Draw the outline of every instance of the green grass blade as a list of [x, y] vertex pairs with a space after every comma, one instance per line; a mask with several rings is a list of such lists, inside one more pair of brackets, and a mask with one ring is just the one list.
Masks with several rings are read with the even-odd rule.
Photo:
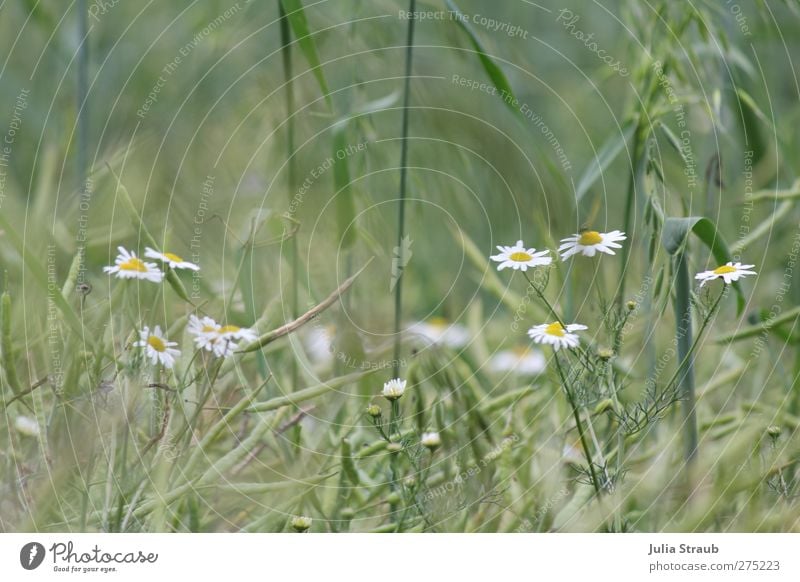
[[287, 395], [274, 398], [254, 405], [247, 412], [265, 412], [275, 410], [282, 407], [292, 405], [296, 406], [301, 403], [339, 389], [345, 386], [356, 383], [379, 370], [377, 367], [372, 369], [338, 377]]
[[36, 282], [54, 303], [68, 325], [79, 337], [83, 337], [88, 344], [93, 345], [93, 339], [89, 336], [84, 336], [82, 324], [73, 309], [60, 293], [50, 293], [49, 288], [48, 275], [43, 265], [41, 256], [31, 252], [13, 228], [4, 214], [0, 213], [0, 226], [5, 232], [6, 237], [12, 244], [22, 258], [25, 267]]
[[469, 23], [469, 17], [463, 14], [453, 0], [446, 0], [446, 4], [453, 17], [452, 19], [467, 35], [474, 49], [477, 53], [480, 61], [486, 73], [494, 84], [498, 91], [498, 95], [506, 106], [516, 115], [520, 115], [520, 111], [511, 86], [507, 78], [501, 69], [487, 53], [479, 38]]
[[637, 120], [628, 120], [622, 127], [619, 133], [616, 133], [605, 142], [598, 151], [596, 157], [585, 171], [579, 180], [576, 189], [576, 198], [579, 203], [595, 182], [604, 174], [619, 155], [623, 148], [630, 143], [637, 128]]
[[332, 156], [334, 160], [333, 172], [336, 218], [338, 233], [338, 243], [344, 251], [351, 248], [355, 241], [355, 227], [354, 223], [356, 212], [351, 185], [351, 176], [349, 166], [348, 156], [339, 152], [347, 152], [347, 120], [342, 120], [333, 127]]
[[320, 64], [320, 60], [315, 41], [310, 31], [302, 0], [280, 0], [287, 18], [297, 40], [299, 46], [310, 66], [323, 94], [327, 104], [331, 108], [331, 102], [330, 93], [327, 82]]

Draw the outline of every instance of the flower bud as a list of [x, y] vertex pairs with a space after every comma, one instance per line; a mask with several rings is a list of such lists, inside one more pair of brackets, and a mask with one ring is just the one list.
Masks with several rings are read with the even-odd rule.
[[608, 348], [604, 347], [598, 349], [597, 352], [598, 357], [603, 360], [606, 361], [610, 360], [614, 355], [613, 349]]
[[387, 400], [393, 401], [402, 397], [406, 387], [406, 380], [402, 380], [397, 378], [390, 380], [384, 384], [382, 394]]
[[311, 528], [312, 522], [312, 518], [305, 516], [294, 516], [291, 521], [291, 526], [296, 532], [300, 533], [305, 532]]
[[772, 425], [767, 428], [767, 433], [772, 439], [776, 439], [780, 436], [781, 430], [780, 426]]
[[420, 442], [425, 447], [432, 451], [436, 450], [441, 444], [441, 438], [438, 432], [427, 432], [422, 434]]
[[627, 307], [628, 311], [633, 311], [635, 310], [637, 306], [636, 302], [629, 300], [626, 304], [626, 309]]
[[374, 418], [380, 417], [382, 415], [382, 411], [379, 405], [375, 404], [371, 404], [367, 407], [366, 411], [368, 415]]

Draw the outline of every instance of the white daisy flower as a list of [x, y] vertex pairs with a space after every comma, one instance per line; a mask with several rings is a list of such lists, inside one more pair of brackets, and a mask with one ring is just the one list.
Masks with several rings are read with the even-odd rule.
[[705, 271], [697, 274], [694, 279], [701, 280], [700, 286], [702, 287], [706, 282], [711, 281], [718, 278], [722, 278], [725, 284], [729, 284], [738, 280], [748, 275], [755, 275], [756, 271], [749, 270], [756, 265], [743, 265], [739, 262], [729, 262], [725, 265], [720, 266], [713, 270]]
[[40, 428], [38, 422], [33, 418], [26, 416], [19, 416], [15, 418], [14, 427], [21, 435], [32, 437], [38, 437], [40, 434]]
[[186, 330], [194, 337], [194, 341], [199, 349], [204, 349], [208, 351], [212, 351], [215, 343], [219, 340], [219, 331], [221, 326], [214, 321], [211, 317], [206, 316], [199, 318], [193, 314], [189, 318], [189, 324]]
[[335, 326], [331, 325], [325, 326], [316, 326], [307, 331], [304, 337], [304, 344], [310, 358], [314, 363], [321, 364], [326, 364], [332, 361], [335, 348], [334, 343], [336, 331]]
[[421, 435], [420, 444], [425, 447], [432, 450], [438, 448], [441, 444], [441, 438], [439, 432], [426, 432]]
[[153, 365], [160, 363], [167, 369], [171, 369], [174, 365], [176, 358], [180, 356], [180, 351], [174, 348], [178, 342], [170, 342], [163, 334], [161, 328], [157, 325], [152, 331], [146, 326], [139, 332], [140, 340], [134, 343], [134, 346], [145, 348], [146, 355], [150, 360]]
[[231, 356], [239, 346], [238, 341], [242, 340], [249, 343], [256, 340], [258, 336], [254, 330], [233, 325], [220, 325], [213, 318], [206, 316], [199, 318], [194, 315], [190, 315], [187, 331], [194, 336], [194, 340], [198, 348], [213, 352], [218, 357], [226, 358]]
[[464, 325], [449, 322], [445, 319], [440, 317], [434, 317], [424, 321], [416, 322], [410, 325], [407, 330], [410, 334], [424, 341], [430, 345], [443, 345], [455, 349], [465, 346], [470, 341], [470, 333]]
[[501, 373], [506, 373], [510, 372], [522, 376], [531, 376], [540, 374], [546, 370], [546, 360], [543, 354], [539, 351], [524, 347], [519, 347], [509, 350], [504, 350], [497, 353], [493, 356], [489, 362], [489, 369], [494, 372]]
[[257, 333], [252, 329], [248, 328], [241, 328], [238, 326], [229, 324], [219, 327], [216, 333], [216, 340], [213, 344], [213, 350], [216, 356], [224, 358], [232, 356], [239, 346], [239, 341], [243, 341], [249, 343], [256, 341], [258, 337]]
[[552, 345], [557, 352], [561, 347], [572, 348], [578, 347], [579, 343], [579, 337], [574, 332], [588, 329], [587, 326], [579, 324], [570, 324], [565, 327], [558, 322], [552, 322], [554, 323], [537, 325], [532, 327], [528, 330], [528, 334], [536, 343]]
[[387, 400], [396, 400], [403, 396], [406, 386], [407, 381], [397, 378], [390, 380], [384, 384], [382, 394]]
[[497, 266], [498, 271], [508, 267], [518, 270], [526, 271], [530, 266], [530, 268], [542, 265], [548, 265], [552, 262], [552, 258], [548, 256], [551, 251], [547, 250], [537, 252], [535, 248], [527, 248], [523, 245], [523, 241], [519, 240], [514, 246], [496, 246], [501, 254], [490, 256], [490, 259], [501, 264]]
[[168, 252], [163, 253], [155, 250], [149, 247], [146, 247], [145, 254], [146, 257], [156, 259], [168, 264], [171, 269], [189, 269], [195, 271], [199, 271], [200, 267], [193, 263], [186, 261], [181, 257], [175, 254]]
[[230, 339], [251, 342], [256, 341], [258, 338], [257, 332], [250, 328], [242, 328], [235, 325], [228, 324], [220, 327], [219, 332], [220, 336], [224, 339]]
[[622, 247], [618, 242], [627, 239], [625, 233], [615, 230], [608, 233], [601, 233], [597, 231], [589, 230], [584, 230], [572, 236], [562, 239], [562, 244], [558, 249], [561, 254], [561, 259], [565, 260], [571, 256], [579, 253], [592, 258], [598, 251], [607, 254], [613, 255], [616, 253], [612, 249]]
[[136, 257], [135, 253], [120, 246], [118, 249], [119, 253], [115, 261], [115, 266], [107, 266], [103, 268], [104, 273], [115, 274], [117, 278], [124, 279], [134, 279], [147, 280], [155, 283], [159, 283], [163, 280], [164, 274], [155, 263], [145, 262]]

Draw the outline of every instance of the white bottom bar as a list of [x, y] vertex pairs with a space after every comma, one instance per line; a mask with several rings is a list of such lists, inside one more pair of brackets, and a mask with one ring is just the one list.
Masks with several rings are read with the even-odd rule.
[[0, 534], [0, 580], [37, 580], [96, 579], [121, 581], [164, 580], [232, 580], [231, 576], [257, 576], [261, 580], [403, 581], [416, 580], [510, 580], [559, 579], [576, 580], [583, 576], [617, 581], [730, 580], [800, 581], [800, 534], [415, 534], [393, 535], [366, 534]]

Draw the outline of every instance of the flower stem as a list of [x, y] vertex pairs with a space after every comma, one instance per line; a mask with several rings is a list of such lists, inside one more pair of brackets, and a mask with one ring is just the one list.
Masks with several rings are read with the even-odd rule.
[[554, 308], [550, 303], [545, 296], [543, 292], [530, 278], [526, 272], [523, 272], [523, 274], [526, 279], [531, 287], [542, 301], [556, 321], [564, 327], [564, 323]]
[[[397, 245], [398, 253], [403, 254], [403, 241], [405, 234], [405, 207], [407, 183], [408, 132], [409, 124], [410, 82], [412, 70], [412, 62], [414, 38], [414, 18], [410, 18], [408, 22], [406, 52], [402, 126], [399, 195]], [[394, 320], [394, 351], [393, 372], [394, 378], [399, 376], [401, 341], [400, 332], [402, 313], [402, 295], [403, 271], [398, 269], [395, 287]], [[410, 0], [409, 11], [411, 15], [415, 13], [416, 0]], [[403, 266], [403, 256], [398, 256], [398, 264]]]
[[569, 404], [572, 410], [584, 454], [587, 461], [592, 482], [595, 491], [599, 496], [600, 492], [599, 484], [591, 454], [591, 452], [586, 439], [585, 432], [578, 408], [565, 376], [563, 372], [558, 354], [554, 354], [554, 359], [556, 363], [556, 367]]
[[[641, 147], [640, 142], [640, 129], [638, 123], [633, 133], [631, 171], [629, 180], [624, 213], [624, 232], [630, 239], [635, 204], [639, 165], [640, 161], [637, 156], [639, 155]], [[630, 245], [624, 244], [620, 252], [621, 266], [620, 280], [618, 286], [616, 300], [617, 309], [622, 310], [624, 299], [626, 278], [630, 253]]]
[[77, 120], [77, 176], [79, 184], [79, 191], [85, 194], [87, 190], [88, 130], [88, 78], [89, 56], [88, 13], [85, 0], [79, 0], [78, 5], [79, 48], [77, 74], [77, 101], [78, 105]]
[[[285, 90], [286, 114], [287, 184], [290, 202], [293, 196], [296, 182], [296, 167], [294, 137], [295, 133], [295, 114], [291, 36], [290, 24], [281, 0], [278, 0], [280, 23], [281, 48]], [[296, 319], [299, 315], [298, 245], [296, 235], [288, 241], [288, 249], [291, 274], [290, 313], [292, 319]], [[290, 370], [292, 386], [297, 387], [298, 374], [296, 358], [291, 358]]]

